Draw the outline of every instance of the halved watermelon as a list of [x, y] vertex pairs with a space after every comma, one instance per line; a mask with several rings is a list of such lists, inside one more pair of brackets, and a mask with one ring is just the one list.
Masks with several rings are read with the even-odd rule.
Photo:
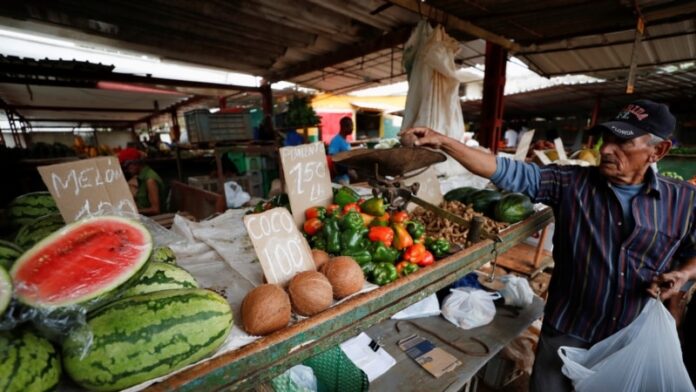
[[1, 317], [9, 305], [12, 295], [12, 284], [9, 276], [5, 270], [1, 265], [0, 268], [0, 315]]
[[152, 251], [152, 238], [146, 228], [134, 220], [111, 216], [84, 219], [68, 225], [45, 238], [23, 254], [13, 265], [11, 273], [15, 288], [15, 296], [20, 302], [37, 308], [50, 309], [80, 304], [89, 307], [99, 302], [130, 279], [137, 277], [148, 260]]

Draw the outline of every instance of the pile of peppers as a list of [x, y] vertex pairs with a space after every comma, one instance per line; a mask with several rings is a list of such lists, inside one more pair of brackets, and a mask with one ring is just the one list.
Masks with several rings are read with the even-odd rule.
[[364, 200], [348, 186], [335, 190], [333, 203], [327, 207], [318, 206], [309, 208], [305, 211], [305, 221], [303, 230], [312, 248], [323, 250], [334, 256], [342, 255], [352, 257], [361, 267], [368, 281], [381, 286], [433, 264], [435, 260], [448, 254], [450, 246], [448, 240], [426, 237], [424, 223], [411, 219], [405, 211], [398, 211], [388, 214], [383, 198], [375, 197]]

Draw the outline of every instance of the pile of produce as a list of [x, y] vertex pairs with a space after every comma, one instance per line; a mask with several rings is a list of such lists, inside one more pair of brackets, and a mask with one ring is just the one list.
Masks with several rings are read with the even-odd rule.
[[343, 187], [334, 194], [334, 203], [327, 207], [311, 207], [305, 211], [304, 233], [313, 249], [324, 251], [332, 257], [346, 256], [352, 258], [361, 268], [367, 280], [375, 284], [384, 285], [434, 263], [436, 259], [446, 256], [449, 249], [449, 242], [439, 238], [426, 238], [425, 227], [421, 221], [411, 218], [405, 211], [387, 212], [384, 200], [380, 197], [374, 197], [363, 201], [351, 188]]
[[[10, 242], [0, 241], [0, 391], [45, 391], [55, 389], [63, 373], [83, 388], [101, 391], [117, 391], [165, 375], [201, 359], [215, 351], [225, 340], [232, 326], [232, 312], [226, 300], [214, 292], [198, 288], [198, 283], [188, 272], [176, 265], [176, 257], [168, 247], [154, 248], [151, 235], [140, 222], [118, 217], [106, 216], [85, 219], [56, 228], [24, 249]], [[36, 194], [14, 202], [16, 218], [36, 213], [35, 206], [45, 205], [26, 201], [36, 199]], [[38, 235], [38, 229], [25, 229], [42, 217], [36, 217], [20, 228], [18, 232]], [[85, 314], [84, 321], [70, 315]], [[23, 215], [17, 213], [21, 207], [27, 212]]]

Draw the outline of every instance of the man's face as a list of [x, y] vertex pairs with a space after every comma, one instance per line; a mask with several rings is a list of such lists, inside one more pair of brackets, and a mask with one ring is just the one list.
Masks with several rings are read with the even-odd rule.
[[650, 157], [655, 155], [655, 146], [648, 145], [651, 139], [651, 135], [645, 135], [627, 140], [621, 139], [608, 132], [603, 132], [603, 143], [600, 150], [601, 160], [599, 167], [600, 172], [612, 182], [620, 184], [632, 184], [642, 182], [644, 174], [651, 162]]
[[341, 123], [341, 133], [344, 137], [345, 136], [352, 134], [353, 128], [353, 123], [351, 119], [350, 121], [346, 121]]

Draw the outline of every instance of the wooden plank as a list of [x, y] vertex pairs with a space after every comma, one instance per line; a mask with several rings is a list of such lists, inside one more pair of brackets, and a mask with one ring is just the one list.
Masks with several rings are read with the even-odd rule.
[[[222, 389], [247, 390], [279, 374], [287, 368], [340, 343], [453, 282], [493, 258], [494, 243], [488, 239], [442, 260], [435, 265], [373, 291], [359, 295], [347, 301], [239, 349], [198, 364], [148, 388], [151, 391], [206, 391]], [[542, 228], [554, 219], [551, 209], [546, 209], [535, 214], [526, 220], [509, 228], [502, 236], [503, 242], [497, 245], [498, 252], [503, 252]]]
[[513, 247], [507, 252], [499, 256], [498, 261], [498, 265], [509, 270], [521, 273], [533, 277], [535, 276], [553, 263], [552, 253], [542, 249], [538, 265], [535, 265], [535, 256], [538, 248], [524, 243], [519, 243]]

